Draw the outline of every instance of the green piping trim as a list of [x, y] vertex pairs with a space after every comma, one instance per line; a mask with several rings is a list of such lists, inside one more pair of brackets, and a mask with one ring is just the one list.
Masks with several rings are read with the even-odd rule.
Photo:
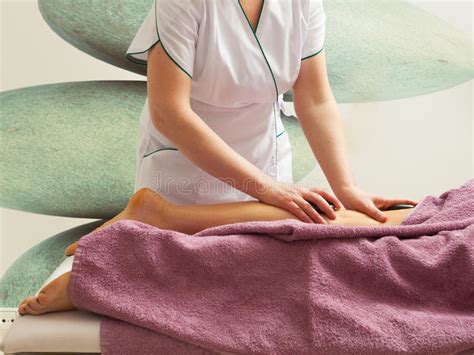
[[274, 126], [276, 138], [275, 139], [275, 161], [274, 166], [275, 170], [274, 175], [275, 173], [275, 178], [277, 181], [278, 177], [278, 142], [277, 137], [278, 139], [277, 130], [276, 119], [277, 121], [276, 115], [275, 104], [278, 104], [278, 100], [272, 104], [274, 120]]
[[287, 131], [283, 131], [281, 132], [276, 136], [277, 138], [286, 132]]
[[[255, 28], [254, 30], [250, 23], [249, 21], [249, 23], [252, 30], [255, 34], [257, 31], [263, 9], [265, 5], [265, 0], [263, 0], [262, 3], [262, 5], [259, 12]], [[245, 15], [245, 12], [243, 10], [242, 6], [241, 8]], [[246, 15], [245, 16], [247, 19], [248, 22], [248, 19]], [[240, 0], [239, 3], [240, 5]]]
[[163, 49], [168, 56], [180, 69], [192, 79], [192, 76], [182, 67], [175, 61], [166, 49], [162, 41], [160, 41], [160, 39], [158, 28], [156, 12], [156, 0], [154, 1], [155, 13], [155, 23], [157, 34], [158, 41], [162, 42], [161, 43], [161, 45]]
[[134, 59], [133, 57], [126, 55], [126, 59], [127, 59], [132, 62], [136, 64], [145, 65], [147, 65], [146, 61], [143, 61], [138, 59]]
[[187, 75], [192, 79], [192, 77], [182, 66], [178, 64], [174, 58], [169, 54], [160, 38], [158, 28], [156, 10], [156, 0], [154, 2], [155, 26], [158, 40], [154, 43], [147, 49], [143, 51], [139, 52], [130, 53], [126, 53], [125, 57], [132, 62], [138, 64], [143, 65], [147, 65], [147, 61], [142, 60], [135, 58], [131, 56], [135, 54], [140, 54], [150, 50], [152, 48], [158, 43], [161, 42], [161, 45], [164, 51], [171, 60]]
[[324, 44], [323, 47], [317, 52], [311, 55], [305, 57], [300, 60], [304, 60], [317, 55], [318, 54], [324, 49]]
[[160, 149], [159, 149], [144, 155], [143, 158], [144, 158], [150, 155], [161, 151], [170, 150], [178, 151], [178, 149], [174, 148], [162, 148]]
[[133, 58], [132, 55], [145, 53], [146, 52], [153, 48], [160, 40], [159, 39], [154, 43], [147, 49], [143, 51], [130, 53], [126, 53], [125, 58], [134, 63], [143, 65], [147, 65], [147, 61], [136, 58]]
[[[240, 0], [237, 0], [237, 1], [244, 16], [257, 42], [266, 62], [272, 76], [276, 92], [276, 99], [278, 102], [278, 98], [279, 92], [278, 94], [278, 89], [274, 75], [271, 67], [262, 48], [257, 36], [256, 35], [244, 10], [240, 2]], [[262, 11], [263, 9], [264, 3], [262, 6]]]

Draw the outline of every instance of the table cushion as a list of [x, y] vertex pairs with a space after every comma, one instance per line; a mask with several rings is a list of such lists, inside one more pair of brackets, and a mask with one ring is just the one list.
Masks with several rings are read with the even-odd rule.
[[17, 316], [14, 323], [4, 337], [2, 346], [5, 353], [26, 352], [71, 352], [100, 353], [100, 322], [103, 316], [94, 313], [78, 310], [72, 310], [74, 311], [54, 312], [41, 315], [29, 315]]

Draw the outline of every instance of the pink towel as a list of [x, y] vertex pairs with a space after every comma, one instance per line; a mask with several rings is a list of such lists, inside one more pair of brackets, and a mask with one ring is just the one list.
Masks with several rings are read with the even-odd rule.
[[474, 178], [458, 188], [450, 190], [437, 197], [425, 197], [400, 226], [360, 227], [308, 224], [294, 220], [240, 223], [210, 228], [193, 235], [164, 230], [137, 221], [123, 220], [83, 237], [78, 244], [71, 273], [70, 294], [73, 303], [80, 309], [105, 315], [101, 325], [101, 348], [103, 354], [209, 354], [221, 352], [252, 354], [454, 354], [474, 348]]

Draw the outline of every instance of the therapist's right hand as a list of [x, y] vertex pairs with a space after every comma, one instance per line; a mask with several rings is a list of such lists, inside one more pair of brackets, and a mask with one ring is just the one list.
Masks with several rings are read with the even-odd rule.
[[336, 215], [333, 209], [328, 202], [333, 203], [337, 210], [343, 208], [341, 202], [334, 196], [322, 189], [316, 188], [307, 188], [288, 183], [273, 180], [267, 183], [263, 189], [259, 193], [258, 199], [262, 202], [284, 209], [290, 212], [302, 221], [309, 223], [316, 223], [327, 224], [323, 217], [314, 209], [308, 201], [312, 202], [315, 205], [330, 219], [336, 219]]

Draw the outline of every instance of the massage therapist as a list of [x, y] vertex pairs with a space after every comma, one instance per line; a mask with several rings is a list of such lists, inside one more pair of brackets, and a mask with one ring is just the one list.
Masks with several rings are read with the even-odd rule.
[[[147, 66], [147, 97], [140, 119], [137, 153], [135, 191], [143, 187], [153, 188], [173, 203], [204, 204], [256, 200], [285, 209], [306, 222], [326, 223], [320, 213], [334, 219], [335, 214], [329, 203], [337, 207], [360, 211], [381, 222], [387, 218], [381, 211], [396, 203], [416, 204], [413, 200], [381, 197], [363, 191], [357, 186], [349, 166], [340, 113], [328, 81], [324, 46], [326, 17], [321, 0], [234, 0], [218, 1], [196, 0], [155, 0], [126, 53], [128, 60]], [[293, 89], [295, 112], [307, 140], [335, 195], [316, 187], [308, 188], [293, 184], [291, 146], [280, 116], [282, 94]]]

